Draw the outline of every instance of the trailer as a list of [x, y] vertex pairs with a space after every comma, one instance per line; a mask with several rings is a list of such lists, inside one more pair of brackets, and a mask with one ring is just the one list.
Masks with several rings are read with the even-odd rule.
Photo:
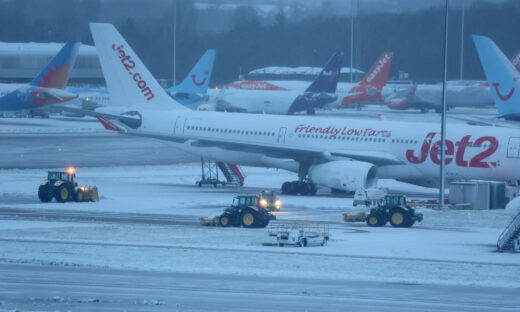
[[269, 236], [276, 237], [278, 245], [282, 247], [286, 245], [291, 245], [300, 247], [315, 246], [325, 246], [330, 238], [329, 224], [311, 223], [277, 223], [271, 225], [268, 230]]

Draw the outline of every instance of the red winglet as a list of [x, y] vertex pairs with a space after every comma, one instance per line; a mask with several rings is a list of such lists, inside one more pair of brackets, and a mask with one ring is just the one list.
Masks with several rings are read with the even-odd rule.
[[122, 129], [104, 117], [100, 115], [97, 115], [96, 117], [101, 123], [104, 127], [105, 129], [115, 131], [122, 131]]

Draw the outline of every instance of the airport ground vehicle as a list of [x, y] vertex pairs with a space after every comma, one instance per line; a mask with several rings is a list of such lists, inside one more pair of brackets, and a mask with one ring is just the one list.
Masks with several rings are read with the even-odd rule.
[[369, 214], [366, 219], [368, 226], [376, 227], [377, 226], [384, 226], [388, 221], [394, 227], [411, 227], [416, 221], [421, 222], [424, 216], [420, 213], [416, 213], [414, 209], [411, 206], [407, 205], [406, 199], [406, 195], [390, 194], [385, 196], [385, 200], [383, 204], [371, 209]]
[[40, 184], [38, 191], [38, 196], [41, 202], [50, 202], [54, 197], [57, 202], [75, 201], [77, 202], [90, 201], [95, 201], [99, 200], [97, 187], [93, 187], [79, 186], [75, 180], [75, 172], [74, 168], [68, 168], [67, 172], [49, 171], [47, 179]]
[[281, 200], [275, 196], [277, 195], [272, 191], [269, 190], [265, 190], [259, 193], [259, 202], [260, 206], [268, 210], [269, 211], [280, 211], [281, 207]]
[[269, 213], [266, 208], [259, 205], [259, 196], [251, 195], [240, 195], [234, 198], [233, 203], [230, 207], [226, 208], [219, 218], [218, 223], [221, 227], [238, 226], [242, 226], [246, 228], [262, 228], [268, 225], [270, 220], [275, 220], [277, 217]]
[[354, 195], [353, 206], [362, 205], [366, 207], [372, 207], [384, 199], [387, 192], [385, 189], [377, 188], [372, 188], [364, 189], [366, 188], [361, 188], [356, 191]]
[[309, 223], [277, 223], [276, 225], [272, 225], [269, 229], [269, 236], [276, 236], [277, 240], [279, 246], [294, 245], [301, 247], [314, 246], [322, 246], [326, 245], [329, 239], [329, 224]]

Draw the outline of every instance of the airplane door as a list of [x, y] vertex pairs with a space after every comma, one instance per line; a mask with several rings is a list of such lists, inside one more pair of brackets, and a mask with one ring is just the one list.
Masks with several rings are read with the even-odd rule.
[[175, 122], [174, 129], [174, 134], [177, 135], [182, 135], [184, 132], [184, 126], [186, 121], [186, 117], [178, 116]]
[[520, 137], [510, 137], [508, 144], [507, 155], [508, 158], [520, 158]]
[[287, 128], [285, 127], [281, 127], [283, 128], [280, 128], [278, 136], [278, 143], [281, 144], [285, 144], [285, 137]]

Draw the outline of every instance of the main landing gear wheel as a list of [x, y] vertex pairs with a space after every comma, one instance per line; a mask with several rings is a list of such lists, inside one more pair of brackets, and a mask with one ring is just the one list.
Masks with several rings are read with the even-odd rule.
[[282, 194], [289, 195], [295, 195], [300, 194], [306, 196], [311, 195], [315, 195], [317, 191], [317, 187], [312, 183], [306, 182], [292, 181], [294, 182], [287, 182], [283, 183], [282, 188]]
[[400, 207], [399, 207], [392, 209], [390, 212], [390, 222], [393, 227], [410, 227], [412, 223], [410, 215], [406, 210]]

